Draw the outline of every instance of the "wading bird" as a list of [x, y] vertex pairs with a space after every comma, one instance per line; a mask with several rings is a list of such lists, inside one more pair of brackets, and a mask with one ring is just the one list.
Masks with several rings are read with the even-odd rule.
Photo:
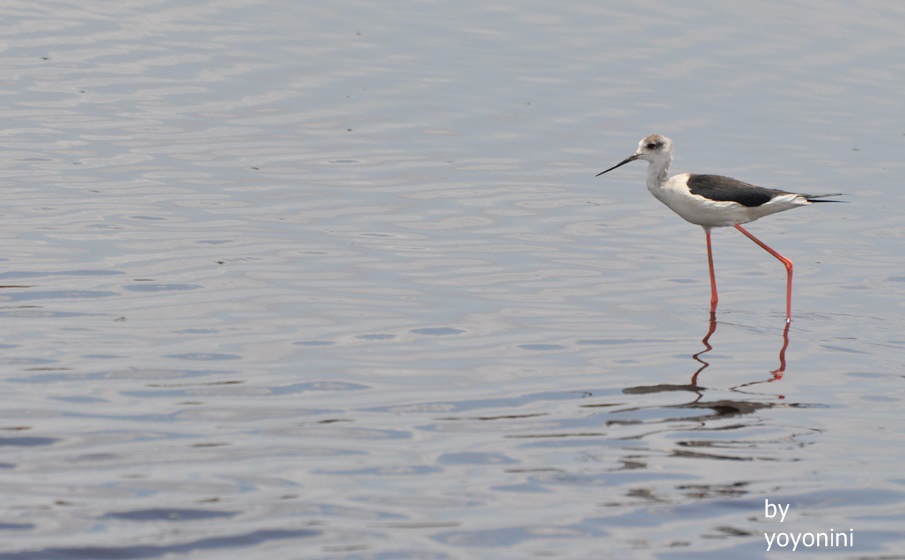
[[673, 142], [668, 138], [658, 134], [653, 134], [641, 140], [635, 153], [616, 165], [598, 174], [599, 176], [635, 160], [649, 161], [647, 187], [651, 194], [688, 222], [702, 226], [705, 232], [711, 287], [711, 313], [715, 313], [718, 301], [711, 244], [711, 228], [732, 226], [783, 263], [787, 271], [786, 320], [791, 322], [791, 299], [793, 262], [765, 244], [740, 225], [771, 214], [818, 202], [841, 202], [825, 199], [839, 194], [810, 195], [760, 187], [724, 176], [686, 173], [668, 177], [668, 172], [673, 156]]

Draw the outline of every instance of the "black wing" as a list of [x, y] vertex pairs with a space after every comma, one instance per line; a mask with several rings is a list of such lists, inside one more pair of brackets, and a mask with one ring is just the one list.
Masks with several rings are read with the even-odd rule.
[[688, 179], [687, 183], [689, 190], [692, 194], [701, 196], [711, 200], [735, 202], [747, 207], [755, 207], [763, 205], [777, 196], [790, 193], [779, 190], [760, 187], [731, 178], [717, 175], [705, 175], [691, 174]]

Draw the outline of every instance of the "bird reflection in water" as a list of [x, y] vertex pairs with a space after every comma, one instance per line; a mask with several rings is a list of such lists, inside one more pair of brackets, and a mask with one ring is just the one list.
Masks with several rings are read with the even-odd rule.
[[[709, 324], [709, 328], [702, 341], [705, 348], [699, 352], [692, 355], [693, 359], [702, 364], [692, 376], [691, 381], [691, 385], [698, 386], [698, 376], [711, 364], [700, 357], [714, 349], [710, 343], [710, 338], [716, 333], [717, 323], [715, 313], [710, 313]], [[779, 359], [779, 367], [771, 371], [772, 377], [768, 379], [746, 383], [733, 388], [737, 389], [763, 383], [773, 382], [782, 379], [786, 369], [786, 361], [785, 354], [789, 344], [789, 333], [790, 323], [786, 322], [782, 333], [783, 341], [778, 357]], [[782, 394], [778, 398], [783, 398]]]
[[[716, 332], [717, 324], [715, 314], [711, 312], [707, 332], [701, 341], [705, 348], [691, 356], [700, 365], [693, 374], [689, 383], [681, 385], [673, 384], [661, 384], [650, 386], [636, 386], [623, 389], [623, 394], [646, 394], [678, 391], [695, 393], [696, 397], [690, 402], [680, 405], [671, 405], [676, 408], [693, 409], [709, 408], [714, 411], [714, 415], [695, 418], [701, 421], [740, 414], [748, 414], [760, 409], [772, 407], [776, 405], [768, 402], [733, 399], [723, 399], [712, 401], [703, 401], [705, 387], [699, 385], [699, 378], [702, 372], [711, 365], [703, 356], [714, 349], [710, 341]], [[745, 389], [759, 384], [770, 383], [781, 380], [786, 370], [786, 353], [789, 343], [789, 333], [790, 323], [786, 321], [782, 334], [782, 343], [778, 354], [779, 366], [771, 372], [768, 378], [741, 384], [728, 389], [734, 392], [747, 393]], [[783, 400], [785, 395], [779, 394], [774, 397]]]

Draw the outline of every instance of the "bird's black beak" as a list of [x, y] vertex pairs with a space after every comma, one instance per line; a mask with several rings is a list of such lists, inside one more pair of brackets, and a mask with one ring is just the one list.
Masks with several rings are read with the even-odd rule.
[[597, 174], [598, 177], [606, 173], [624, 165], [633, 161], [637, 160], [640, 156], [640, 154], [634, 154], [616, 165]]

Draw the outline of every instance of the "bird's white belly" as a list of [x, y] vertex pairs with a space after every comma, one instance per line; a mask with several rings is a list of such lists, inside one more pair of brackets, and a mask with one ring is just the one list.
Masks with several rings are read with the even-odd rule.
[[654, 196], [688, 222], [706, 227], [723, 227], [750, 222], [755, 218], [750, 215], [750, 209], [738, 203], [729, 201], [713, 201], [700, 196], [691, 194], [685, 185], [667, 185], [650, 189]]

